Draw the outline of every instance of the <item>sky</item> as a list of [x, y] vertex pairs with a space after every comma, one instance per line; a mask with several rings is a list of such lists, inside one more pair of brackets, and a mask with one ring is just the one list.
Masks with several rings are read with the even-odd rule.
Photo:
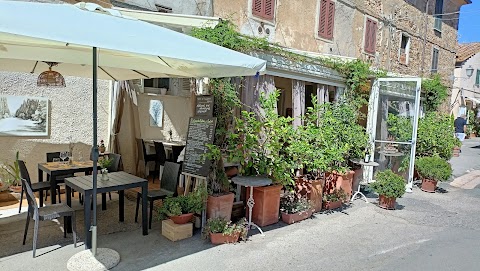
[[465, 5], [461, 7], [459, 29], [459, 36], [458, 38], [460, 43], [473, 42], [480, 42], [480, 0], [472, 0], [472, 4]]

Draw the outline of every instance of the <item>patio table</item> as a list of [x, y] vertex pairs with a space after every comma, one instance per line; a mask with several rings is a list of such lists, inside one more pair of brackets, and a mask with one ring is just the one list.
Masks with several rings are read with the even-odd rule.
[[[38, 166], [38, 181], [43, 183], [43, 173], [46, 173], [51, 185], [50, 194], [51, 192], [51, 203], [56, 205], [56, 191], [55, 189], [57, 185], [57, 181], [55, 177], [58, 176], [72, 174], [79, 172], [83, 172], [87, 173], [93, 171], [93, 161], [72, 161], [72, 164], [68, 163], [55, 162], [39, 163]], [[106, 203], [106, 196], [105, 201]]]
[[[114, 191], [119, 191], [119, 221], [124, 222], [124, 190], [137, 187], [141, 187], [142, 191], [142, 225], [143, 235], [148, 235], [147, 218], [147, 203], [148, 181], [133, 175], [121, 171], [119, 172], [108, 173], [109, 180], [102, 180], [100, 175], [97, 176], [97, 193], [104, 193]], [[92, 244], [92, 238], [90, 229], [91, 223], [91, 209], [90, 198], [93, 192], [93, 178], [92, 174], [87, 176], [83, 176], [67, 178], [65, 179], [67, 199], [67, 205], [71, 207], [71, 190], [72, 188], [84, 194], [84, 217], [85, 245], [86, 249], [90, 249]], [[67, 229], [71, 231], [71, 225], [70, 221], [67, 221]]]

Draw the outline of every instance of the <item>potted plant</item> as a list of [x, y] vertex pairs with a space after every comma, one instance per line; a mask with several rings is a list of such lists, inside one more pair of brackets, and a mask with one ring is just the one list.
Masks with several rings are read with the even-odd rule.
[[207, 223], [204, 230], [208, 235], [212, 244], [216, 245], [228, 243], [235, 243], [239, 241], [239, 239], [244, 240], [246, 239], [248, 231], [247, 226], [247, 222], [245, 218], [240, 219], [237, 223], [233, 223], [227, 219], [220, 217], [208, 219]]
[[169, 197], [164, 200], [162, 205], [157, 211], [162, 219], [166, 217], [170, 218], [175, 224], [185, 224], [192, 220], [194, 213], [201, 213], [204, 208], [207, 193], [205, 186], [199, 186], [192, 192], [186, 195], [180, 195], [176, 197]]
[[21, 184], [21, 177], [20, 170], [18, 162], [19, 157], [19, 153], [17, 150], [16, 154], [16, 158], [14, 162], [12, 164], [8, 165], [2, 165], [1, 169], [3, 173], [4, 177], [3, 178], [3, 183], [8, 187], [11, 192], [20, 193], [22, 189]]
[[323, 209], [327, 210], [336, 209], [342, 207], [342, 202], [343, 202], [347, 199], [347, 195], [343, 190], [342, 188], [338, 189], [334, 188], [333, 191], [324, 194], [323, 197]]
[[101, 158], [103, 159], [98, 160], [99, 165], [101, 168], [101, 179], [104, 180], [108, 180], [108, 168], [112, 165], [113, 161], [114, 160], [106, 157]]
[[419, 175], [422, 179], [422, 184], [421, 189], [426, 192], [434, 193], [436, 189], [438, 181], [447, 181], [452, 174], [452, 169], [450, 164], [445, 160], [437, 156], [431, 157], [423, 157], [416, 159], [415, 167]]
[[400, 176], [394, 173], [392, 170], [388, 169], [389, 170], [381, 171], [377, 172], [375, 176], [375, 182], [370, 185], [370, 186], [375, 192], [379, 194], [379, 207], [390, 210], [396, 209], [395, 208], [396, 199], [401, 197], [405, 192], [405, 183], [404, 179]]
[[290, 192], [283, 195], [280, 202], [280, 208], [282, 221], [288, 224], [292, 224], [299, 221], [304, 220], [308, 218], [312, 215], [313, 211], [312, 205], [310, 201], [305, 197], [300, 194], [292, 193], [294, 192]]

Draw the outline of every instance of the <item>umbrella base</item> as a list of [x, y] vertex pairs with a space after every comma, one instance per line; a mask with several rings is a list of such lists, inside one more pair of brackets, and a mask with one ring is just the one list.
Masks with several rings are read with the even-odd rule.
[[117, 265], [120, 261], [120, 256], [118, 252], [114, 250], [107, 248], [97, 248], [97, 256], [94, 256], [90, 250], [85, 250], [76, 254], [69, 259], [67, 263], [67, 269], [71, 271], [91, 271], [109, 270]]

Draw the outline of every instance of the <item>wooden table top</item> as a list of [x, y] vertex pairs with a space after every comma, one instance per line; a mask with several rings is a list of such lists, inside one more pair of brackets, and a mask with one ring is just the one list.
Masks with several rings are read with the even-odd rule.
[[44, 171], [49, 172], [56, 171], [73, 170], [77, 170], [93, 168], [93, 161], [73, 161], [72, 164], [59, 162], [54, 162], [40, 163], [38, 164], [38, 168]]
[[[108, 173], [109, 179], [105, 181], [101, 179], [101, 174], [97, 174], [97, 189], [108, 189], [115, 190], [116, 187], [118, 190], [122, 190], [131, 187], [139, 186], [141, 183], [148, 182], [147, 180], [125, 172], [121, 171], [119, 172]], [[68, 178], [65, 179], [65, 184], [71, 187], [80, 192], [91, 190], [93, 190], [93, 175], [89, 175], [85, 176], [81, 176]]]

